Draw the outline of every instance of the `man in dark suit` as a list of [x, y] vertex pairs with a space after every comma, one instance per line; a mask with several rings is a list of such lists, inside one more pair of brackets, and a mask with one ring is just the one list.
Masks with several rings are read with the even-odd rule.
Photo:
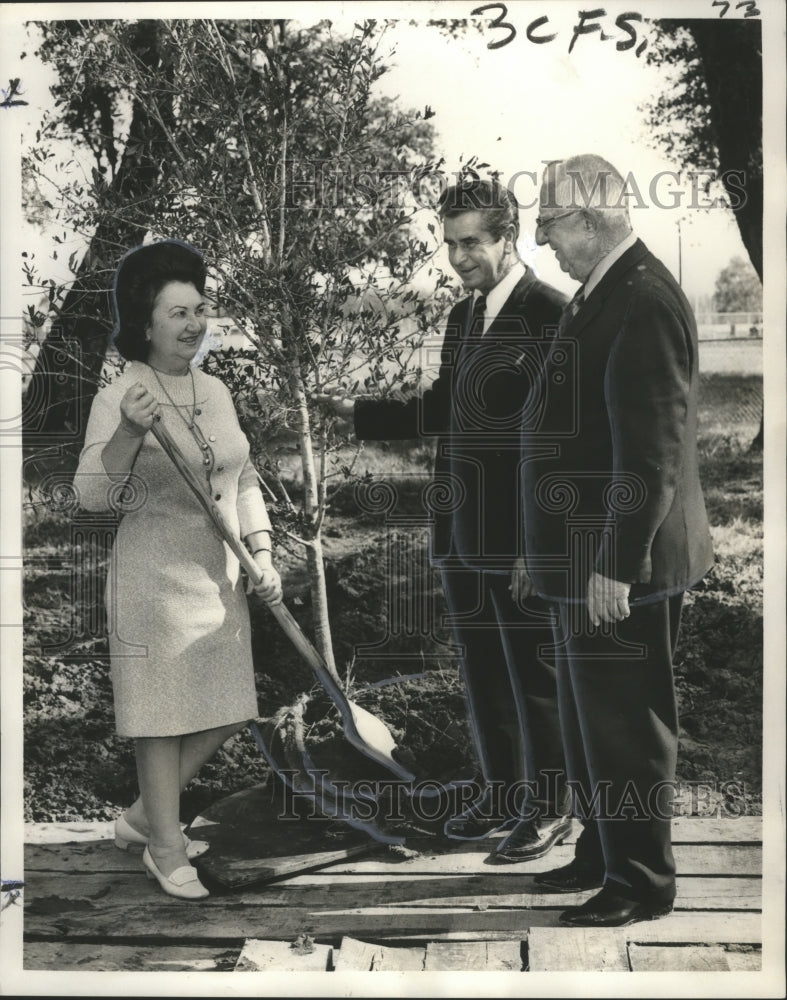
[[[672, 667], [683, 595], [713, 564], [711, 541], [699, 479], [696, 441], [698, 376], [696, 324], [689, 305], [673, 277], [632, 232], [625, 201], [625, 184], [619, 172], [601, 157], [588, 155], [550, 164], [544, 172], [536, 237], [539, 244], [549, 243], [563, 269], [584, 285], [569, 305], [540, 377], [544, 406], [536, 419], [523, 421], [523, 475], [525, 565], [514, 573], [515, 593], [537, 592], [556, 606], [555, 644], [561, 724], [575, 813], [584, 823], [571, 864], [535, 877], [545, 891], [562, 892], [602, 887], [586, 904], [562, 913], [564, 923], [581, 926], [619, 926], [670, 912], [675, 894], [675, 868], [669, 832], [678, 739], [678, 724]], [[576, 405], [578, 421], [569, 434], [563, 426], [566, 409]], [[566, 371], [565, 358], [573, 359], [572, 371]]]
[[566, 297], [538, 279], [520, 260], [515, 248], [519, 229], [517, 199], [497, 182], [473, 181], [451, 187], [442, 196], [440, 210], [450, 262], [470, 294], [452, 308], [446, 325], [438, 377], [425, 391], [407, 401], [384, 399], [334, 400], [333, 410], [346, 417], [353, 416], [356, 436], [367, 441], [437, 436], [434, 478], [452, 498], [433, 514], [432, 559], [441, 569], [445, 596], [461, 658], [471, 724], [484, 784], [478, 799], [444, 824], [447, 837], [479, 840], [500, 829], [515, 826], [495, 856], [500, 860], [527, 860], [542, 856], [569, 832], [570, 822], [557, 708], [555, 667], [539, 654], [539, 647], [551, 644], [551, 619], [547, 605], [535, 596], [518, 606], [511, 598], [511, 568], [522, 544], [519, 511], [519, 430], [523, 405], [543, 361], [548, 336], [557, 326]]

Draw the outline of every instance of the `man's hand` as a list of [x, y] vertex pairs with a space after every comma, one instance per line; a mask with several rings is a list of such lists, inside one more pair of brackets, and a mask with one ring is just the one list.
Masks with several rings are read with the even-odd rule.
[[631, 585], [606, 577], [594, 572], [591, 576], [588, 584], [587, 601], [588, 612], [591, 623], [595, 626], [599, 626], [601, 622], [621, 621], [629, 616], [630, 612], [628, 600]]
[[536, 594], [536, 590], [534, 585], [526, 570], [524, 557], [518, 557], [513, 566], [510, 588], [513, 600], [516, 604], [520, 604], [527, 598]]
[[353, 420], [355, 404], [355, 400], [350, 398], [335, 395], [321, 394], [315, 394], [311, 398], [324, 408], [341, 419], [349, 421]]

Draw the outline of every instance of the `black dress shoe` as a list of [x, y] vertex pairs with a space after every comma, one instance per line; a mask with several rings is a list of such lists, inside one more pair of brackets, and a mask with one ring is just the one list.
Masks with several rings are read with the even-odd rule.
[[505, 862], [522, 862], [536, 859], [545, 855], [557, 844], [561, 843], [571, 831], [572, 821], [570, 816], [548, 819], [520, 820], [511, 832], [499, 846], [493, 856], [493, 860]]
[[565, 911], [560, 916], [560, 921], [564, 924], [577, 927], [622, 927], [641, 921], [652, 920], [669, 914], [673, 908], [673, 903], [637, 901], [620, 896], [606, 885], [585, 904]]
[[491, 794], [487, 793], [461, 814], [446, 821], [444, 828], [445, 836], [451, 839], [466, 840], [477, 840], [484, 839], [494, 833], [512, 826], [516, 822], [515, 818], [502, 815]]
[[544, 892], [552, 893], [575, 892], [599, 888], [603, 885], [604, 871], [578, 862], [575, 857], [568, 865], [535, 875], [533, 883]]

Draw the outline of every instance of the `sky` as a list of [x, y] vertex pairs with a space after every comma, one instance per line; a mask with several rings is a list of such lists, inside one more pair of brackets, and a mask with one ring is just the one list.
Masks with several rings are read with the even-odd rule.
[[[425, 23], [431, 17], [469, 17], [474, 4], [449, 2], [433, 3], [337, 4], [330, 9], [338, 29], [350, 29], [356, 17], [383, 15], [390, 23], [379, 49], [392, 67], [378, 82], [378, 93], [397, 98], [401, 109], [432, 107], [436, 154], [445, 158], [448, 172], [473, 155], [499, 171], [522, 203], [520, 253], [541, 277], [571, 295], [576, 284], [560, 270], [549, 247], [536, 248], [533, 238], [537, 184], [544, 161], [582, 152], [597, 152], [609, 159], [625, 176], [631, 171], [647, 207], [632, 209], [632, 221], [638, 233], [681, 281], [690, 298], [713, 294], [716, 276], [734, 255], [746, 256], [732, 213], [722, 207], [708, 210], [659, 208], [650, 197], [650, 179], [664, 171], [681, 171], [681, 167], [650, 147], [640, 104], [665, 88], [664, 78], [632, 49], [620, 52], [614, 46], [630, 37], [614, 23], [619, 13], [634, 8], [651, 14], [669, 7], [669, 2], [606, 3], [606, 15], [597, 21], [610, 38], [602, 42], [597, 31], [578, 38], [572, 52], [568, 52], [579, 5], [565, 0], [514, 0], [507, 5], [507, 17], [517, 34], [508, 44], [488, 49], [511, 33], [488, 24], [495, 11], [470, 19], [470, 29], [451, 39]], [[29, 57], [22, 65], [28, 90], [27, 137], [33, 137], [41, 112], [48, 107], [51, 73]], [[41, 263], [49, 257], [53, 244], [30, 230], [25, 237]], [[326, 15], [326, 8], [302, 2], [288, 6], [304, 22]], [[526, 38], [526, 28], [537, 17], [548, 17], [535, 34], [557, 33], [553, 41], [537, 45]], [[671, 205], [675, 179], [663, 175], [656, 192], [662, 204]], [[67, 278], [67, 272], [49, 260], [48, 273], [57, 280]], [[648, 39], [647, 24], [631, 22], [639, 42]], [[685, 171], [680, 179], [684, 207], [691, 200]], [[255, 4], [254, 14], [273, 13], [277, 5]], [[63, 260], [82, 242], [77, 240], [60, 253]], [[167, 4], [155, 6], [165, 17]], [[677, 220], [681, 221], [680, 251]]]
[[[537, 199], [537, 185], [524, 171], [540, 176], [544, 161], [584, 152], [600, 153], [626, 175], [632, 172], [648, 208], [631, 208], [633, 226], [665, 264], [678, 276], [678, 217], [681, 221], [682, 284], [690, 296], [712, 294], [717, 274], [736, 253], [747, 258], [732, 213], [723, 207], [709, 210], [658, 208], [649, 196], [650, 180], [661, 171], [681, 171], [681, 166], [650, 148], [640, 104], [665, 87], [664, 77], [632, 49], [620, 53], [613, 48], [617, 40], [629, 37], [614, 26], [618, 8], [632, 10], [639, 6], [606, 4], [608, 15], [601, 22], [611, 39], [602, 43], [595, 34], [578, 38], [572, 53], [567, 52], [578, 7], [571, 3], [509, 4], [511, 23], [520, 30], [508, 45], [489, 51], [487, 43], [506, 36], [501, 30], [469, 31], [459, 38], [447, 39], [430, 26], [413, 27], [403, 20], [386, 35], [387, 46], [395, 48], [393, 69], [380, 80], [380, 91], [399, 98], [403, 107], [429, 105], [435, 113], [436, 147], [452, 170], [473, 154], [502, 172], [525, 207]], [[548, 247], [531, 252], [536, 207], [522, 208], [523, 254], [543, 278], [571, 293], [576, 284], [560, 271]], [[555, 41], [540, 45], [529, 42], [524, 31], [537, 14], [551, 19], [539, 32], [558, 31]], [[673, 177], [663, 177], [654, 190], [662, 205], [672, 205]], [[683, 207], [691, 203], [690, 181], [682, 173]]]

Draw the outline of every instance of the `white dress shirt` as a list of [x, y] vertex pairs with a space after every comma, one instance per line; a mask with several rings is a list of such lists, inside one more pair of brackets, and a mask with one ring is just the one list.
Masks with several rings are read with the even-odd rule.
[[627, 237], [597, 263], [585, 283], [584, 290], [584, 299], [586, 300], [592, 291], [615, 262], [628, 250], [636, 243], [637, 237], [633, 230]]
[[[486, 302], [482, 335], [486, 333], [518, 283], [526, 272], [525, 265], [520, 261], [516, 261], [508, 272], [486, 296]], [[482, 293], [475, 289], [473, 303]]]

